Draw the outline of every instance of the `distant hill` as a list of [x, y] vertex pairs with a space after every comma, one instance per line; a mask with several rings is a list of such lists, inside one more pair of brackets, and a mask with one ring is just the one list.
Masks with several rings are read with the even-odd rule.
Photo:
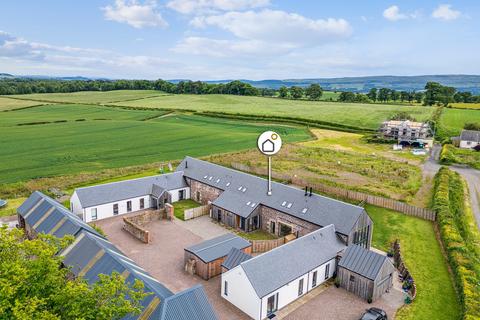
[[[398, 90], [404, 90], [408, 91], [415, 90], [423, 90], [425, 85], [429, 81], [433, 81], [438, 82], [444, 85], [455, 87], [460, 91], [470, 91], [476, 94], [480, 94], [480, 75], [423, 75], [419, 76], [377, 76], [355, 77], [333, 78], [304, 79], [266, 80], [252, 81], [254, 80], [240, 80], [251, 84], [256, 87], [277, 89], [283, 86], [291, 86], [295, 85], [304, 87], [314, 83], [320, 84], [325, 90], [336, 91], [334, 90], [343, 91], [366, 92], [372, 88], [379, 88], [383, 87]], [[221, 80], [219, 81], [206, 81], [212, 83], [225, 83], [232, 80]]]
[[14, 78], [14, 76], [10, 74], [6, 73], [0, 73], [0, 79], [3, 78]]

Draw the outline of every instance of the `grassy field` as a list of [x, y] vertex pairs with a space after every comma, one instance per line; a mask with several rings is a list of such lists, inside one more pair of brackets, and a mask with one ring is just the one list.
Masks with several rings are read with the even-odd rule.
[[178, 219], [185, 220], [184, 215], [184, 211], [188, 209], [195, 208], [200, 206], [200, 204], [192, 200], [188, 199], [184, 200], [182, 200], [174, 203], [174, 214]]
[[451, 104], [453, 108], [466, 109], [475, 109], [480, 110], [480, 103], [453, 103]]
[[122, 101], [134, 100], [164, 95], [166, 94], [155, 90], [117, 90], [113, 91], [108, 91], [104, 92], [94, 91], [90, 91], [67, 93], [53, 93], [39, 94], [17, 95], [10, 96], [21, 99], [28, 99], [42, 101], [56, 102], [96, 104], [104, 104]]
[[[218, 112], [223, 112], [233, 114], [243, 114], [259, 116], [267, 116], [288, 117], [318, 121], [322, 121], [338, 125], [352, 126], [356, 128], [373, 130], [377, 129], [381, 122], [402, 111], [407, 112], [419, 120], [429, 119], [434, 108], [415, 106], [376, 104], [342, 103], [321, 101], [292, 100], [273, 98], [237, 96], [231, 95], [180, 95], [166, 94], [156, 91], [136, 91], [120, 90], [122, 91], [98, 92], [90, 92], [18, 95], [17, 98], [45, 101], [76, 103], [86, 103], [111, 104], [134, 107], [172, 109]], [[323, 99], [331, 97], [335, 98], [337, 94], [328, 92]]]
[[[37, 177], [44, 177], [89, 171], [99, 171], [106, 168], [114, 168], [183, 158], [185, 155], [198, 156], [255, 148], [257, 134], [268, 128], [277, 130], [284, 135], [287, 142], [310, 139], [310, 135], [303, 129], [289, 126], [241, 123], [206, 117], [182, 115], [174, 115], [144, 121], [140, 121], [158, 115], [159, 111], [127, 110], [96, 106], [66, 105], [55, 105], [4, 113], [0, 117], [0, 151], [0, 183], [16, 182]], [[32, 122], [38, 123], [49, 122], [44, 124], [28, 125], [18, 125]], [[78, 119], [86, 119], [83, 121], [74, 121]]]
[[22, 108], [28, 107], [45, 104], [44, 103], [33, 101], [14, 99], [9, 98], [0, 96], [0, 112], [5, 111], [13, 110], [21, 108]]
[[443, 139], [453, 136], [458, 136], [463, 128], [465, 123], [472, 122], [480, 123], [480, 110], [456, 109], [448, 108], [444, 108], [444, 109], [440, 118], [440, 124], [438, 130], [437, 135]]
[[[337, 186], [352, 190], [356, 190], [400, 200], [411, 201], [421, 186], [421, 172], [419, 167], [422, 157], [414, 160], [408, 153], [396, 153], [390, 150], [387, 145], [368, 144], [362, 141], [361, 135], [325, 130], [312, 130], [317, 135], [318, 140], [284, 146], [272, 163], [272, 167], [275, 173], [285, 174], [291, 176], [295, 175], [304, 180], [314, 183], [320, 183]], [[228, 166], [234, 163], [240, 163], [255, 167], [265, 167], [265, 158], [254, 151], [245, 152], [219, 156], [212, 156], [208, 160]]]
[[8, 201], [7, 205], [4, 207], [0, 208], [0, 217], [4, 216], [8, 216], [15, 215], [16, 213], [17, 208], [26, 200], [26, 197], [18, 197], [20, 198], [11, 199], [7, 199]]
[[371, 206], [366, 206], [367, 211], [374, 222], [373, 246], [382, 250], [388, 250], [391, 244], [396, 238], [400, 239], [404, 259], [417, 285], [417, 297], [413, 303], [401, 309], [397, 314], [396, 319], [403, 320], [413, 319], [418, 320], [429, 319], [444, 320], [459, 319], [461, 314], [460, 306], [454, 290], [452, 280], [449, 274], [446, 261], [441, 251], [440, 245], [436, 239], [433, 224], [430, 222], [385, 209]]

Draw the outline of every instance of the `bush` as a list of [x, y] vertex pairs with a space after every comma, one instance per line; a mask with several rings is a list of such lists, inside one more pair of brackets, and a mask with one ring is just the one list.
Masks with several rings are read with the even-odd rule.
[[434, 199], [434, 209], [437, 213], [437, 219], [440, 231], [441, 239], [446, 249], [448, 261], [454, 274], [455, 284], [458, 290], [463, 309], [463, 319], [468, 320], [479, 319], [480, 317], [480, 275], [480, 254], [478, 248], [478, 244], [480, 240], [480, 235], [476, 226], [469, 223], [467, 213], [467, 209], [465, 203], [465, 187], [460, 175], [444, 167], [440, 169], [439, 173], [435, 176]]

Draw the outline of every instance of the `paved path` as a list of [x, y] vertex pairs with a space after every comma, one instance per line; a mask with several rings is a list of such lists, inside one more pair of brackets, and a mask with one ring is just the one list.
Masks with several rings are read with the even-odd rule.
[[477, 226], [480, 230], [480, 171], [478, 170], [467, 167], [455, 166], [450, 166], [450, 169], [455, 171], [462, 175], [466, 181], [468, 185], [470, 196], [471, 208], [477, 223]]
[[230, 232], [227, 229], [220, 226], [218, 224], [212, 223], [211, 218], [207, 215], [185, 221], [175, 218], [174, 223], [184, 228], [197, 235], [204, 239], [210, 239]]

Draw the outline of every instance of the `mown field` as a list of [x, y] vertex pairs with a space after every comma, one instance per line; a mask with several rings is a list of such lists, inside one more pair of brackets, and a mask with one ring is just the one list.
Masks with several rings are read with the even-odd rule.
[[387, 251], [395, 239], [400, 239], [403, 257], [416, 283], [417, 289], [417, 296], [413, 303], [400, 309], [396, 315], [396, 319], [403, 320], [427, 320], [431, 319], [444, 320], [461, 319], [461, 309], [453, 285], [452, 279], [449, 273], [446, 260], [442, 253], [439, 242], [437, 241], [432, 223], [415, 217], [405, 215], [386, 209], [367, 205], [366, 209], [374, 223], [372, 246]]
[[14, 110], [16, 109], [30, 107], [38, 105], [40, 105], [45, 104], [37, 101], [33, 101], [14, 99], [9, 98], [0, 96], [0, 112], [5, 111]]
[[0, 117], [0, 151], [0, 183], [14, 182], [40, 177], [68, 174], [85, 171], [97, 171], [107, 168], [115, 168], [182, 158], [187, 155], [198, 156], [234, 151], [255, 147], [258, 134], [269, 127], [280, 132], [287, 141], [309, 140], [310, 136], [305, 129], [289, 126], [241, 123], [199, 116], [174, 115], [158, 118], [163, 113], [156, 110], [125, 110], [117, 108], [83, 105], [48, 105], [34, 108], [2, 113]]
[[[397, 153], [391, 150], [388, 145], [382, 145], [368, 144], [361, 139], [362, 135], [327, 130], [313, 129], [313, 133], [317, 136], [318, 140], [287, 145], [275, 156], [272, 162], [272, 167], [275, 173], [298, 177], [311, 183], [320, 183], [368, 193], [411, 202], [414, 198], [421, 185], [422, 177], [419, 165], [424, 157], [415, 158], [407, 151]], [[254, 167], [265, 168], [265, 157], [253, 150], [251, 151], [219, 156], [211, 156], [209, 160], [223, 165], [230, 166], [234, 163], [239, 163]]]
[[[270, 116], [294, 118], [326, 122], [338, 126], [349, 126], [360, 129], [376, 130], [382, 121], [389, 119], [393, 115], [402, 111], [407, 112], [419, 120], [425, 120], [430, 117], [434, 109], [429, 107], [399, 105], [377, 104], [342, 103], [322, 101], [291, 100], [274, 98], [255, 97], [226, 95], [183, 95], [164, 94], [154, 91], [139, 91], [135, 92], [121, 90], [123, 91], [99, 92], [88, 92], [57, 94], [41, 94], [21, 95], [15, 96], [24, 99], [35, 99], [41, 101], [48, 101], [78, 103], [103, 103], [140, 108], [152, 108], [186, 110], [191, 110], [205, 112], [214, 112], [260, 116]], [[152, 98], [148, 95], [157, 95]]]
[[453, 103], [451, 104], [453, 108], [466, 109], [475, 109], [480, 110], [480, 103]]
[[440, 123], [437, 134], [442, 139], [454, 136], [458, 136], [466, 123], [480, 123], [480, 110], [458, 109], [448, 108], [444, 108], [442, 114], [440, 118]]

